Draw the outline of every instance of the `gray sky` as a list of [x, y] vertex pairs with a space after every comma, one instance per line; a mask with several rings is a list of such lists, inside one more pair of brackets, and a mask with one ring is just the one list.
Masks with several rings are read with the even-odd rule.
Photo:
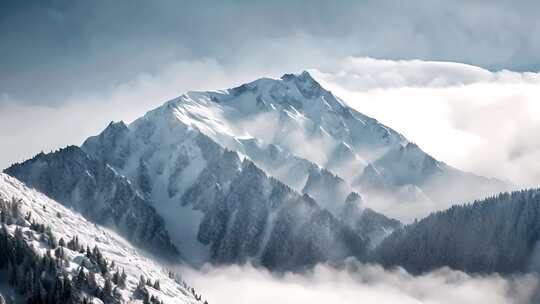
[[78, 0], [68, 1], [37, 0], [33, 1], [2, 1], [0, 11], [0, 91], [22, 102], [53, 105], [65, 102], [66, 98], [83, 93], [105, 92], [143, 72], [154, 73], [172, 61], [211, 58], [232, 70], [238, 65], [255, 67], [262, 65], [274, 65], [276, 71], [298, 66], [312, 66], [329, 57], [360, 56], [389, 59], [420, 59], [464, 62], [491, 69], [537, 70], [539, 66], [540, 36], [531, 34], [540, 31], [540, 20], [537, 15], [540, 5], [539, 1], [451, 1], [435, 0], [399, 1], [240, 1], [146, 1], [142, 0], [116, 1], [101, 0], [89, 1]]
[[[284, 73], [312, 69], [328, 73], [324, 79], [333, 88], [354, 100], [356, 91], [370, 89], [378, 84], [385, 89], [395, 89], [396, 78], [381, 79], [381, 69], [373, 69], [359, 80], [357, 73], [349, 73], [347, 57], [367, 57], [393, 60], [412, 59], [460, 62], [483, 68], [456, 74], [455, 70], [433, 69], [425, 65], [411, 65], [397, 72], [400, 85], [430, 86], [429, 81], [417, 82], [424, 78], [450, 77], [453, 82], [445, 85], [485, 81], [487, 70], [537, 71], [540, 67], [540, 35], [532, 34], [540, 32], [539, 1], [444, 1], [440, 0], [392, 1], [148, 1], [139, 0], [43, 1], [1, 1], [0, 6], [0, 168], [22, 160], [42, 150], [47, 151], [68, 144], [80, 144], [83, 139], [100, 131], [111, 120], [132, 120], [155, 106], [188, 90], [225, 88], [263, 76], [277, 77]], [[471, 165], [445, 152], [451, 147], [429, 144], [439, 142], [409, 125], [406, 120], [387, 115], [393, 105], [380, 102], [385, 107], [356, 107], [394, 127], [444, 161], [485, 174], [504, 176], [507, 171], [495, 172], [488, 170], [494, 164]], [[476, 120], [471, 108], [459, 107], [458, 114], [447, 114], [445, 122], [455, 128], [456, 122]], [[466, 92], [464, 100], [474, 99], [482, 93]], [[524, 131], [533, 132], [538, 124], [533, 118], [531, 128]], [[438, 117], [440, 109], [422, 118]], [[357, 66], [364, 68], [372, 66], [364, 63]], [[432, 90], [424, 90], [422, 94], [432, 94]], [[517, 106], [519, 113], [528, 112]], [[538, 151], [536, 143], [531, 149]]]

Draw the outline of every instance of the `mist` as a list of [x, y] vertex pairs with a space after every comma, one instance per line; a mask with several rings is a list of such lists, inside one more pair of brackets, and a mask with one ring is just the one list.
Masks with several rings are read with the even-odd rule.
[[386, 270], [379, 266], [362, 264], [350, 259], [343, 268], [338, 269], [322, 264], [316, 266], [310, 273], [304, 274], [292, 273], [276, 274], [249, 265], [220, 267], [206, 266], [201, 270], [183, 269], [182, 274], [185, 279], [198, 290], [204, 290], [203, 296], [209, 303], [262, 304], [297, 304], [301, 303], [318, 304], [337, 303], [341, 304], [372, 303], [475, 303], [515, 303], [531, 303], [538, 291], [540, 281], [533, 275], [520, 275], [506, 278], [498, 275], [470, 275], [444, 268], [419, 276], [412, 276], [402, 269]]
[[513, 182], [518, 188], [540, 186], [540, 167], [528, 165], [540, 156], [540, 139], [536, 135], [540, 130], [540, 105], [536, 99], [540, 94], [540, 73], [521, 73], [504, 70], [493, 72], [474, 66], [457, 63], [420, 61], [397, 61], [350, 57], [342, 60], [340, 64], [327, 70], [313, 70], [313, 75], [327, 88], [357, 110], [376, 119], [401, 133], [429, 154], [450, 165], [476, 174]]

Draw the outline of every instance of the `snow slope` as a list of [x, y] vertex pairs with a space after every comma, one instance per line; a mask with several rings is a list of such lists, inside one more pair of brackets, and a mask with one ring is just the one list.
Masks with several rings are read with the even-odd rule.
[[[450, 204], [480, 197], [508, 189], [508, 184], [460, 171], [434, 159], [397, 132], [373, 119], [362, 114], [349, 107], [346, 103], [323, 88], [306, 72], [299, 74], [286, 74], [279, 79], [262, 78], [232, 89], [203, 92], [189, 92], [167, 103], [151, 113], [163, 113], [163, 109], [170, 109], [176, 118], [170, 120], [200, 131], [222, 145], [248, 157], [270, 174], [296, 190], [308, 193], [335, 215], [342, 209], [344, 200], [351, 191], [360, 192], [369, 206], [386, 214], [399, 217], [403, 210], [383, 205], [390, 195], [394, 201], [415, 202], [419, 201], [442, 209]], [[307, 186], [308, 178], [318, 170], [323, 175], [335, 175], [342, 181], [339, 186], [331, 182], [323, 188], [314, 189]], [[136, 128], [141, 122], [136, 120], [129, 128]], [[416, 217], [427, 215], [416, 213]], [[400, 193], [396, 197], [391, 193]]]
[[[127, 276], [127, 288], [121, 292], [123, 303], [142, 303], [141, 300], [133, 299], [132, 296], [141, 275], [154, 281], [159, 279], [162, 290], [156, 290], [148, 286], [150, 294], [156, 296], [165, 303], [199, 303], [189, 289], [168, 277], [168, 271], [151, 258], [144, 255], [127, 241], [114, 232], [91, 223], [79, 214], [65, 207], [61, 204], [34, 190], [29, 188], [19, 181], [5, 174], [0, 174], [0, 198], [7, 201], [13, 198], [20, 200], [23, 213], [31, 212], [33, 221], [49, 226], [58, 239], [68, 240], [77, 235], [82, 244], [92, 246], [97, 245], [106, 259], [115, 263], [119, 269], [125, 269]], [[84, 255], [65, 248], [69, 261], [68, 269], [72, 275], [76, 274]], [[30, 237], [28, 241], [44, 255], [46, 249], [44, 244]], [[9, 231], [14, 231], [16, 225], [8, 225]], [[98, 276], [98, 281], [103, 283], [103, 278]], [[23, 231], [32, 231], [23, 227]]]
[[[268, 267], [303, 266], [350, 255], [361, 258], [367, 247], [373, 247], [401, 224], [366, 207], [409, 219], [446, 206], [438, 201], [453, 202], [472, 193], [478, 197], [502, 185], [498, 183], [454, 169], [432, 158], [397, 132], [350, 108], [341, 100], [323, 88], [305, 71], [299, 75], [287, 74], [279, 79], [265, 78], [227, 90], [204, 92], [189, 92], [149, 112], [129, 125], [122, 122], [112, 123], [99, 135], [88, 138], [81, 147], [71, 147], [12, 166], [5, 171], [68, 206], [73, 205], [86, 216], [85, 209], [93, 209], [96, 202], [105, 203], [106, 209], [98, 208], [93, 221], [108, 221], [119, 227], [126, 227], [103, 209], [132, 214], [121, 207], [130, 202], [129, 196], [137, 198], [146, 209], [133, 219], [134, 224], [145, 228], [146, 219], [152, 219], [158, 229], [146, 229], [135, 240], [155, 240], [154, 235], [162, 236], [161, 248], [176, 247], [189, 262], [198, 265], [208, 261], [219, 263], [240, 263], [253, 260]], [[117, 178], [125, 191], [110, 185]]]
[[[350, 251], [356, 241], [344, 246], [340, 237], [344, 232], [338, 216], [344, 206], [346, 197], [350, 190], [346, 183], [329, 172], [308, 161], [292, 156], [299, 165], [309, 167], [309, 176], [305, 176], [309, 197], [302, 197], [299, 193], [275, 180], [264, 171], [247, 159], [243, 153], [228, 150], [191, 123], [185, 112], [173, 103], [167, 104], [149, 112], [128, 126], [122, 122], [112, 123], [100, 134], [86, 140], [82, 147], [85, 152], [102, 162], [113, 165], [118, 172], [132, 181], [139, 191], [152, 200], [157, 211], [166, 221], [168, 230], [180, 250], [190, 262], [197, 264], [210, 260], [216, 262], [243, 262], [247, 258], [271, 267], [282, 267], [273, 257], [280, 249], [267, 246], [279, 246], [272, 240], [291, 241], [291, 258], [279, 257], [288, 267], [298, 263], [303, 265], [310, 260], [326, 260], [330, 257], [359, 251]], [[400, 223], [385, 222], [386, 217], [380, 217], [378, 228], [370, 231], [374, 234], [397, 228]], [[307, 248], [298, 245], [303, 242], [311, 242], [313, 237], [317, 237], [319, 246], [323, 253], [314, 255], [315, 250], [299, 254]], [[321, 218], [328, 222], [330, 233], [308, 237], [309, 232], [322, 228]], [[288, 218], [301, 205], [309, 211], [292, 223]], [[330, 211], [331, 217], [316, 218], [320, 213], [319, 206]], [[331, 238], [341, 243], [324, 249], [322, 244], [332, 243]], [[360, 239], [375, 238], [371, 235], [357, 232]], [[286, 221], [285, 227], [277, 227], [286, 231], [275, 230], [276, 223]], [[346, 250], [335, 250], [336, 246]], [[200, 119], [205, 119], [211, 116], [207, 115]], [[295, 227], [307, 226], [301, 229]], [[333, 185], [325, 182], [332, 181]]]
[[98, 224], [114, 229], [135, 245], [174, 261], [179, 259], [179, 254], [177, 249], [172, 243], [166, 229], [164, 220], [159, 216], [149, 201], [142, 196], [127, 178], [121, 175], [111, 166], [105, 163], [100, 163], [90, 157], [86, 153], [76, 146], [69, 146], [54, 153], [46, 154], [41, 153], [22, 164], [15, 164], [4, 171], [59, 202], [79, 212], [88, 219]]
[[[146, 218], [166, 225], [153, 226], [168, 235], [187, 261], [197, 266], [207, 262], [219, 263], [244, 263], [248, 261], [273, 269], [298, 269], [312, 266], [319, 262], [342, 260], [351, 256], [363, 259], [371, 243], [366, 234], [359, 233], [319, 206], [311, 197], [298, 193], [267, 174], [247, 159], [242, 160], [236, 152], [228, 151], [198, 131], [182, 129], [177, 123], [175, 129], [160, 129], [167, 120], [148, 120], [142, 129], [135, 130], [118, 137], [114, 143], [107, 143], [109, 137], [116, 134], [108, 131], [93, 139], [98, 151], [106, 154], [107, 162], [125, 165], [114, 169], [123, 180], [129, 177], [127, 190], [135, 188], [155, 212], [150, 218], [147, 211], [134, 214], [134, 223], [145, 228]], [[96, 162], [107, 169], [110, 165], [96, 160], [77, 147], [72, 146], [46, 155], [39, 155], [30, 160], [7, 169], [8, 173], [20, 178], [33, 187], [59, 198], [61, 203], [67, 206], [73, 206], [85, 214], [106, 202], [104, 211], [110, 210], [112, 214], [126, 212], [121, 208], [125, 203], [125, 191], [103, 192], [111, 187], [95, 188], [88, 186], [86, 169]], [[92, 221], [101, 222], [112, 216], [98, 208], [98, 212], [90, 212]], [[110, 184], [112, 180], [101, 174], [92, 174], [97, 185]], [[133, 233], [143, 239], [154, 240], [155, 231], [151, 229], [143, 233]], [[162, 136], [176, 142], [170, 145], [162, 145]], [[78, 194], [89, 192], [93, 195], [81, 201]], [[125, 128], [110, 125], [108, 129], [124, 132]], [[121, 230], [129, 237], [129, 231]], [[110, 196], [113, 200], [102, 200]], [[148, 129], [156, 131], [144, 133]], [[130, 226], [115, 225], [120, 228]], [[142, 133], [148, 136], [141, 138]]]

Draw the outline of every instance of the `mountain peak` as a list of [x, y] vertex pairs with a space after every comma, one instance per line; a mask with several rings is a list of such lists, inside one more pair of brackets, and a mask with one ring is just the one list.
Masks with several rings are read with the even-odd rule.
[[113, 121], [110, 122], [107, 127], [115, 128], [119, 128], [124, 129], [122, 128], [127, 128], [127, 126], [123, 120], [121, 120], [117, 122]]
[[310, 99], [319, 97], [323, 95], [328, 92], [311, 76], [309, 72], [304, 71], [299, 74], [285, 74], [280, 79], [286, 83], [292, 82], [297, 87], [299, 91], [306, 99]]
[[298, 74], [288, 73], [287, 73], [282, 76], [281, 79], [285, 81], [298, 80], [300, 80], [304, 82], [308, 82], [317, 83], [317, 82], [311, 75], [308, 71], [305, 70]]

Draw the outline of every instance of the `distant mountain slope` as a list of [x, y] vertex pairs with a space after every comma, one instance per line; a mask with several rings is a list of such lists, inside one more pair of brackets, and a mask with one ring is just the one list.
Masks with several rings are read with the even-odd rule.
[[70, 147], [55, 153], [37, 155], [34, 159], [12, 166], [5, 171], [63, 203], [82, 212], [90, 219], [116, 227], [136, 244], [146, 245], [157, 250], [164, 248], [173, 255], [176, 247], [188, 262], [198, 265], [210, 261], [217, 263], [238, 263], [253, 261], [274, 269], [306, 267], [322, 261], [342, 259], [351, 255], [361, 259], [385, 237], [401, 226], [399, 222], [374, 211], [379, 210], [408, 219], [427, 212], [413, 203], [428, 204], [429, 210], [441, 209], [449, 202], [473, 195], [480, 196], [505, 186], [504, 183], [462, 172], [434, 159], [395, 131], [352, 109], [330, 92], [324, 89], [305, 71], [300, 75], [286, 74], [280, 79], [265, 78], [227, 90], [207, 92], [189, 92], [149, 112], [129, 125], [122, 122], [112, 123], [99, 135], [88, 138], [80, 148]]
[[366, 236], [356, 234], [328, 212], [321, 209], [311, 197], [304, 196], [269, 176], [249, 160], [244, 160], [235, 152], [227, 150], [196, 129], [182, 123], [176, 108], [169, 104], [150, 112], [127, 127], [122, 123], [112, 124], [98, 136], [90, 138], [82, 145], [83, 149], [103, 162], [115, 164], [118, 171], [132, 180], [146, 196], [152, 198], [158, 211], [168, 224], [168, 229], [178, 245], [191, 261], [198, 263], [209, 260], [219, 263], [243, 262], [250, 260], [271, 268], [293, 268], [311, 265], [319, 261], [353, 256], [362, 257], [368, 243]]
[[[303, 196], [271, 177], [248, 160], [241, 160], [237, 153], [226, 150], [198, 131], [184, 128], [179, 124], [173, 128], [161, 129], [168, 120], [161, 120], [165, 116], [159, 115], [157, 120], [149, 119], [132, 131], [119, 124], [109, 125], [108, 131], [89, 141], [99, 145], [96, 155], [103, 160], [97, 160], [77, 147], [69, 147], [48, 155], [39, 155], [27, 162], [13, 166], [5, 171], [24, 180], [29, 184], [57, 198], [69, 206], [74, 206], [98, 222], [109, 222], [108, 218], [119, 212], [133, 213], [125, 209], [114, 211], [119, 195], [113, 195], [114, 200], [108, 200], [109, 187], [118, 190], [111, 178], [94, 172], [93, 167], [111, 170], [122, 180], [126, 179], [126, 188], [134, 192], [134, 198], [143, 202], [145, 207], [155, 211], [150, 218], [157, 223], [164, 223], [162, 230], [180, 250], [187, 261], [197, 265], [209, 261], [215, 263], [243, 263], [249, 260], [272, 269], [298, 269], [329, 260], [341, 260], [352, 255], [362, 260], [371, 246], [368, 237], [360, 235], [328, 212], [320, 208], [314, 200], [307, 195]], [[139, 225], [147, 222], [148, 212], [134, 215]], [[153, 240], [151, 230], [149, 235], [141, 234], [140, 238]], [[108, 212], [100, 212], [102, 205], [113, 209]], [[167, 144], [160, 142], [164, 137], [175, 144]], [[93, 183], [89, 185], [86, 181], [90, 173]], [[119, 167], [114, 170], [104, 159]], [[80, 193], [92, 193], [82, 199]], [[91, 151], [87, 142], [84, 149]], [[106, 142], [114, 135], [116, 140]], [[116, 148], [123, 153], [116, 153]]]
[[[153, 303], [200, 304], [200, 296], [195, 293], [183, 282], [149, 258], [143, 256], [125, 240], [113, 232], [95, 225], [78, 214], [40, 193], [27, 187], [17, 180], [4, 174], [0, 174], [0, 203], [2, 228], [0, 234], [0, 272], [5, 272], [12, 287], [12, 293], [4, 292], [8, 300], [13, 296], [22, 302], [27, 298], [37, 304], [44, 299], [50, 303], [142, 303], [155, 298]], [[142, 275], [152, 286], [138, 284]]]
[[150, 202], [138, 193], [129, 180], [117, 173], [113, 168], [108, 165], [97, 162], [76, 146], [71, 146], [50, 154], [40, 154], [32, 159], [21, 164], [16, 164], [5, 170], [6, 173], [16, 177], [30, 186], [38, 189], [52, 198], [80, 212], [93, 222], [116, 229], [134, 244], [168, 259], [179, 260], [179, 252], [171, 241], [163, 220], [158, 214]]
[[[287, 74], [279, 79], [262, 78], [232, 89], [203, 92], [189, 92], [165, 104], [162, 108], [168, 108], [175, 113], [175, 120], [187, 126], [197, 129], [225, 147], [245, 155], [270, 174], [298, 191], [305, 191], [336, 216], [342, 208], [344, 200], [351, 191], [362, 193], [368, 205], [388, 215], [408, 220], [426, 215], [426, 210], [443, 209], [453, 203], [471, 200], [508, 189], [509, 185], [500, 181], [481, 177], [460, 171], [434, 159], [397, 132], [373, 119], [356, 111], [330, 92], [321, 87], [306, 71], [298, 75]], [[315, 191], [306, 184], [312, 174], [333, 175], [339, 177]], [[422, 209], [411, 205], [413, 203], [428, 205], [421, 211], [411, 212]], [[402, 202], [394, 204], [385, 204], [389, 201]], [[328, 199], [329, 194], [336, 199]]]
[[387, 266], [399, 265], [414, 273], [418, 273], [445, 266], [469, 272], [489, 272], [508, 273], [532, 271], [540, 271], [540, 189], [536, 189], [509, 193], [504, 193], [469, 205], [455, 206], [445, 211], [435, 213], [420, 221], [396, 231], [381, 243], [375, 252], [376, 260]]

